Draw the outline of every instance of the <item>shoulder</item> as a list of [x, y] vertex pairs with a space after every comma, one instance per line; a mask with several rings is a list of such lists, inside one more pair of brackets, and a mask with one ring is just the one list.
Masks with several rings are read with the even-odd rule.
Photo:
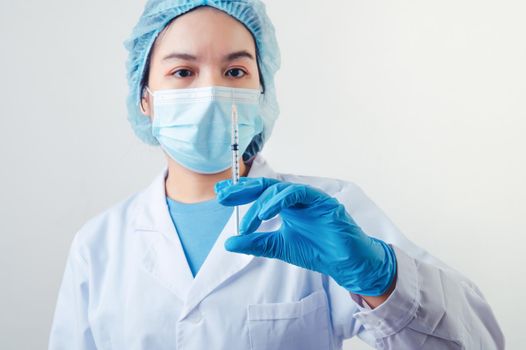
[[357, 224], [369, 235], [395, 245], [410, 256], [435, 265], [450, 269], [447, 265], [423, 249], [407, 238], [392, 220], [388, 216], [383, 209], [370, 199], [363, 189], [353, 181], [349, 181], [333, 178], [287, 174], [278, 174], [278, 179], [285, 181], [299, 183], [309, 185], [319, 189], [338, 200], [352, 217]]
[[71, 249], [85, 260], [92, 260], [94, 255], [103, 256], [110, 251], [109, 250], [124, 244], [133, 229], [133, 221], [136, 216], [137, 206], [143, 191], [134, 193], [112, 205], [86, 221], [75, 234], [71, 247]]
[[339, 200], [347, 209], [349, 211], [355, 211], [358, 209], [362, 209], [373, 204], [371, 200], [367, 196], [364, 191], [359, 185], [352, 181], [335, 178], [291, 174], [285, 173], [281, 173], [277, 175], [280, 180], [289, 182], [305, 184], [316, 188]]
[[286, 174], [279, 174], [278, 178], [283, 181], [305, 184], [312, 186], [324, 192], [338, 200], [357, 223], [370, 235], [390, 242], [397, 241], [403, 236], [400, 231], [379, 206], [374, 201], [370, 199], [361, 186], [352, 181], [333, 178]]

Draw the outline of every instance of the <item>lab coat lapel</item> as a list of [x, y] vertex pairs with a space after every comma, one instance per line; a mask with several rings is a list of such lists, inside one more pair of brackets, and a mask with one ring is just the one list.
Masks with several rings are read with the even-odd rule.
[[[183, 317], [193, 309], [203, 299], [218, 286], [243, 269], [253, 259], [253, 255], [240, 254], [229, 252], [224, 248], [224, 243], [228, 237], [236, 234], [236, 228], [235, 215], [233, 214], [222, 231], [200, 269], [195, 277], [193, 285], [189, 292], [187, 301], [182, 311], [181, 317]], [[240, 221], [250, 204], [239, 206], [240, 214]]]
[[[234, 211], [229, 220], [222, 231], [209, 254], [197, 274], [188, 295], [188, 299], [181, 313], [181, 318], [185, 317], [194, 307], [216, 288], [241, 271], [253, 260], [255, 256], [229, 252], [224, 247], [224, 243], [228, 237], [236, 234], [236, 228], [235, 213]], [[267, 177], [276, 178], [277, 174], [270, 168], [265, 160], [258, 154], [253, 162], [247, 177]], [[252, 203], [239, 206], [240, 214], [240, 222]]]
[[193, 277], [188, 264], [180, 241], [169, 213], [166, 201], [165, 186], [165, 180], [169, 169], [165, 167], [148, 188], [140, 194], [135, 219], [135, 233], [139, 235], [144, 249], [144, 254], [138, 257], [143, 269], [182, 300], [186, 300], [193, 281]]

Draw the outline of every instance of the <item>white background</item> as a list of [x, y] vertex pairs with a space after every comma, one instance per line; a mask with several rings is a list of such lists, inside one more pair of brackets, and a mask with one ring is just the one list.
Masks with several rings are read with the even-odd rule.
[[[267, 0], [268, 11], [275, 24], [282, 51], [282, 68], [276, 80], [282, 112], [263, 154], [277, 171], [340, 178], [357, 182], [410, 239], [473, 279], [485, 294], [503, 328], [509, 349], [526, 349], [524, 326], [525, 305], [526, 163], [526, 7], [524, 1], [451, 1], [297, 1]], [[86, 220], [148, 184], [164, 164], [160, 150], [141, 144], [134, 136], [126, 119], [125, 51], [122, 45], [143, 9], [144, 1], [0, 0], [0, 83], [0, 158], [0, 349], [45, 349], [66, 256], [73, 234]], [[351, 340], [345, 348], [366, 349], [358, 340]]]

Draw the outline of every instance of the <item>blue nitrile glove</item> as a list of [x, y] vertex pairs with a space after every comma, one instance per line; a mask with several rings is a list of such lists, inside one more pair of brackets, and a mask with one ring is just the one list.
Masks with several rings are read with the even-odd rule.
[[[221, 204], [229, 206], [241, 205], [255, 201], [245, 214], [240, 225], [240, 235], [229, 237], [225, 244], [225, 248], [230, 251], [270, 258], [276, 258], [295, 265], [331, 276], [337, 283], [353, 293], [368, 296], [383, 295], [389, 288], [396, 274], [396, 258], [392, 247], [380, 240], [366, 235], [346, 211], [343, 205], [334, 198], [310, 186], [286, 182], [268, 178], [243, 178], [234, 186], [231, 180], [219, 181], [215, 187], [218, 199]], [[269, 232], [255, 232], [263, 220], [268, 220], [279, 214], [283, 223], [277, 231]]]

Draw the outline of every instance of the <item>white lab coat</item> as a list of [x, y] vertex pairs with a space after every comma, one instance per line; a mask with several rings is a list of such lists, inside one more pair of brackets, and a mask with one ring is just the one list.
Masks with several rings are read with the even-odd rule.
[[[226, 238], [235, 233], [234, 216], [229, 220], [197, 275], [193, 278], [166, 205], [164, 181], [167, 171], [166, 167], [148, 188], [131, 196], [90, 220], [75, 235], [70, 250], [54, 316], [49, 342], [49, 349], [106, 349], [191, 350], [206, 349], [251, 350], [273, 349], [301, 350], [341, 349], [343, 339], [357, 335], [371, 345], [381, 349], [504, 349], [503, 335], [491, 310], [478, 288], [466, 278], [409, 241], [357, 185], [351, 182], [325, 178], [279, 174], [273, 171], [259, 154], [251, 166], [248, 177], [268, 177], [315, 186], [338, 199], [366, 233], [392, 244], [397, 258], [398, 270], [396, 289], [381, 306], [373, 310], [362, 306], [360, 297], [351, 294], [327, 276], [291, 265], [281, 261], [228, 252], [223, 245]], [[275, 230], [281, 224], [278, 216], [262, 223], [259, 231]], [[248, 204], [240, 207], [241, 216], [247, 211]]]

